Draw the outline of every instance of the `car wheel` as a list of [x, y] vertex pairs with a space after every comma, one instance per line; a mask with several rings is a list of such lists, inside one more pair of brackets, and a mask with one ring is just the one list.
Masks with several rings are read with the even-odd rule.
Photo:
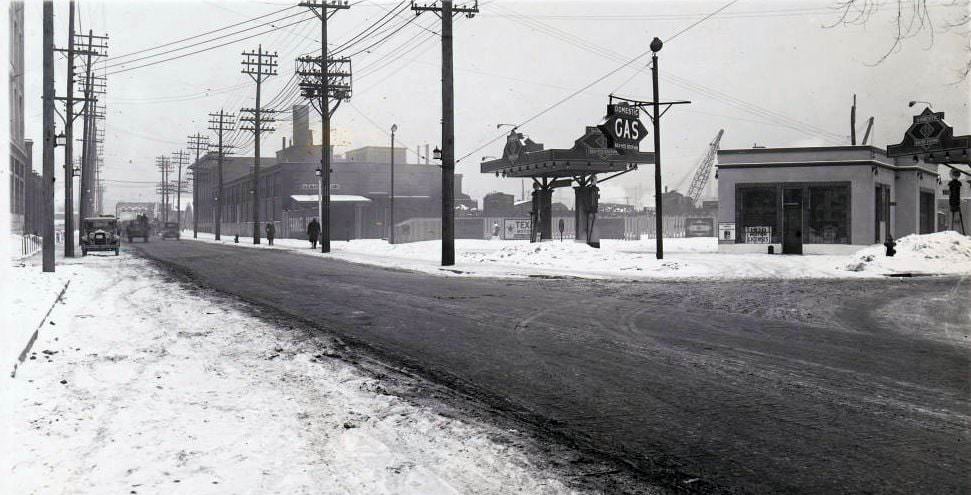
[[115, 248], [115, 255], [118, 256], [119, 256], [120, 252], [120, 249], [119, 248]]
[[86, 256], [87, 254], [87, 250], [83, 249], [82, 250], [82, 256]]

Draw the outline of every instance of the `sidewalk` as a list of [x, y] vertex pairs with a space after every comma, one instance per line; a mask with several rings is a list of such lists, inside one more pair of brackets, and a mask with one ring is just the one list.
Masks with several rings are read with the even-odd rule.
[[[66, 491], [98, 493], [415, 493], [569, 493], [573, 491], [538, 465], [529, 439], [485, 424], [456, 419], [454, 415], [423, 409], [385, 391], [387, 385], [341, 359], [341, 348], [334, 341], [285, 323], [271, 323], [252, 316], [259, 309], [173, 281], [144, 260], [125, 254], [118, 256], [90, 256], [59, 266], [59, 277], [74, 277], [64, 304], [57, 305], [30, 358], [13, 379], [6, 374], [2, 379], [4, 423], [9, 429], [0, 484], [2, 493], [44, 493]], [[36, 299], [24, 291], [23, 302]]]
[[[263, 238], [261, 245], [253, 245], [250, 237], [239, 237], [239, 244], [234, 244], [232, 236], [224, 236], [220, 242], [244, 248], [276, 249], [314, 256], [324, 256], [351, 262], [451, 276], [527, 277], [535, 276], [631, 279], [730, 279], [876, 278], [903, 273], [930, 274], [971, 274], [971, 238], [952, 232], [907, 236], [898, 240], [897, 256], [886, 258], [883, 245], [863, 246], [852, 255], [816, 255], [794, 256], [758, 254], [729, 254], [717, 252], [717, 240], [713, 238], [678, 238], [665, 240], [665, 259], [656, 260], [653, 240], [603, 240], [599, 250], [581, 243], [553, 241], [534, 244], [524, 241], [479, 240], [461, 239], [455, 240], [456, 262], [452, 267], [440, 267], [441, 242], [436, 240], [392, 245], [378, 238], [331, 242], [332, 252], [325, 254], [310, 249], [308, 241], [295, 239], [277, 239], [271, 248]], [[190, 231], [182, 240], [202, 242], [217, 242], [211, 234], [199, 233], [199, 239], [192, 239]]]

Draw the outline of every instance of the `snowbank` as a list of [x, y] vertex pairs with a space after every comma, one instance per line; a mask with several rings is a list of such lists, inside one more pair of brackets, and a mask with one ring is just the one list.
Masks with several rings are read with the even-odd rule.
[[[40, 256], [36, 255], [5, 268], [2, 283], [3, 289], [0, 293], [0, 311], [3, 315], [3, 327], [0, 331], [0, 375], [9, 375], [13, 369], [19, 355], [52, 306], [68, 281], [77, 276], [79, 268], [75, 265], [62, 265], [59, 258], [54, 274], [42, 272]], [[52, 325], [50, 321], [46, 325], [49, 329], [57, 325], [56, 320]]]
[[[952, 232], [909, 236], [899, 240], [897, 257], [885, 258], [883, 246], [866, 247], [851, 255], [814, 255], [796, 256], [718, 253], [716, 238], [682, 238], [665, 240], [665, 260], [656, 260], [654, 240], [604, 240], [598, 250], [581, 243], [555, 241], [533, 244], [526, 241], [475, 240], [456, 239], [456, 264], [452, 267], [440, 267], [440, 240], [392, 245], [380, 239], [332, 241], [332, 253], [323, 254], [311, 249], [307, 241], [292, 239], [278, 239], [275, 246], [253, 245], [250, 238], [240, 238], [239, 247], [286, 250], [305, 255], [330, 257], [352, 262], [451, 276], [527, 277], [532, 276], [639, 279], [679, 278], [732, 279], [755, 278], [845, 278], [880, 277], [896, 273], [971, 274], [971, 262], [965, 254], [971, 239]], [[198, 241], [215, 242], [211, 234], [200, 233]], [[222, 243], [232, 245], [232, 238], [223, 238]]]
[[571, 489], [538, 465], [523, 447], [532, 440], [482, 424], [422, 408], [386, 392], [384, 384], [341, 359], [334, 341], [251, 316], [252, 309], [235, 301], [189, 289], [163, 276], [144, 260], [124, 254], [119, 257], [88, 256], [58, 267], [62, 272], [75, 274], [64, 304], [58, 304], [50, 317], [57, 325], [46, 328], [16, 379], [0, 376], [2, 434], [0, 493], [324, 493], [357, 494], [386, 493], [571, 493]]
[[931, 234], [906, 236], [897, 240], [896, 255], [892, 257], [885, 256], [886, 248], [879, 244], [858, 251], [846, 265], [846, 270], [855, 272], [880, 274], [891, 273], [933, 274], [944, 273], [971, 273], [971, 238], [952, 231]]

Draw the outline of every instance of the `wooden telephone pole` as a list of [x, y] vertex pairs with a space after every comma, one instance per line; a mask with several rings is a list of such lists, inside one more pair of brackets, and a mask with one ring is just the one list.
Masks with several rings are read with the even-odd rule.
[[43, 180], [42, 194], [43, 214], [42, 267], [43, 272], [55, 272], [54, 256], [55, 254], [54, 223], [54, 150], [56, 143], [56, 134], [54, 118], [55, 113], [54, 100], [55, 96], [54, 51], [54, 12], [52, 0], [45, 0], [43, 4], [43, 138], [42, 168]]
[[452, 25], [454, 15], [463, 14], [472, 19], [478, 11], [478, 0], [471, 6], [453, 6], [452, 0], [442, 0], [440, 5], [432, 4], [418, 5], [412, 0], [412, 10], [419, 14], [426, 11], [431, 11], [439, 14], [442, 20], [442, 172], [442, 245], [441, 262], [442, 266], [450, 266], [455, 264], [454, 243], [454, 164], [455, 160], [454, 139], [453, 41]]
[[182, 170], [184, 166], [188, 164], [189, 153], [182, 150], [180, 150], [173, 153], [173, 158], [176, 163], [177, 168], [176, 195], [176, 220], [178, 227], [178, 232], [181, 233], [181, 217], [182, 213], [181, 208], [181, 198], [183, 182], [182, 181]]
[[[262, 47], [260, 44], [256, 52], [243, 52], [244, 59], [242, 63], [243, 67], [242, 73], [248, 74], [256, 83], [256, 99], [254, 108], [242, 108], [240, 112], [248, 116], [239, 118], [243, 122], [248, 122], [240, 128], [254, 133], [255, 140], [254, 151], [254, 168], [251, 194], [252, 200], [253, 244], [260, 244], [260, 156], [261, 134], [265, 132], [272, 132], [275, 128], [268, 126], [276, 120], [272, 116], [274, 110], [261, 108], [261, 88], [262, 82], [272, 76], [277, 74], [277, 53], [262, 52]], [[266, 117], [264, 113], [271, 115]]]
[[[326, 253], [330, 251], [331, 228], [330, 203], [331, 146], [330, 141], [330, 121], [341, 101], [349, 99], [351, 92], [351, 67], [349, 58], [328, 59], [327, 30], [328, 10], [349, 9], [347, 0], [324, 1], [320, 2], [315, 1], [301, 2], [299, 5], [310, 9], [321, 21], [321, 51], [319, 57], [300, 57], [297, 61], [298, 65], [297, 74], [302, 77], [300, 85], [302, 95], [310, 100], [312, 104], [316, 101], [316, 107], [322, 118], [321, 154], [318, 205], [321, 228], [320, 240], [321, 252]], [[331, 108], [330, 99], [335, 99], [335, 106]]]
[[215, 207], [214, 230], [215, 240], [221, 240], [221, 228], [223, 192], [223, 169], [224, 159], [229, 146], [225, 145], [224, 137], [225, 133], [234, 129], [235, 115], [231, 114], [227, 114], [223, 109], [217, 113], [209, 113], [209, 129], [217, 133], [217, 143], [216, 147], [217, 157], [217, 190], [215, 200]]
[[190, 150], [195, 152], [195, 161], [193, 165], [192, 179], [193, 185], [192, 193], [193, 199], [192, 203], [193, 215], [193, 238], [197, 238], [198, 230], [198, 213], [199, 209], [198, 192], [198, 168], [201, 153], [208, 150], [208, 137], [198, 133], [197, 134], [188, 136], [188, 145]]

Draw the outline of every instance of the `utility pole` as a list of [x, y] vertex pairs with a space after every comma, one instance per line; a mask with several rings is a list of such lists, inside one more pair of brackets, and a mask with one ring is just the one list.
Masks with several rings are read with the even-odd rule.
[[397, 125], [392, 123], [391, 132], [390, 170], [390, 189], [389, 194], [390, 210], [389, 233], [389, 244], [395, 244], [395, 233], [394, 228], [395, 224], [394, 205], [394, 154], [395, 134], [397, 130]]
[[452, 26], [454, 14], [464, 14], [471, 19], [478, 11], [478, 0], [470, 7], [462, 6], [454, 7], [452, 0], [441, 0], [441, 5], [428, 4], [419, 6], [412, 0], [412, 10], [419, 14], [425, 11], [437, 12], [442, 20], [442, 165], [442, 266], [454, 266], [454, 169], [454, 135], [453, 42]]
[[195, 152], [195, 161], [193, 165], [192, 180], [193, 178], [193, 199], [192, 203], [193, 213], [193, 238], [197, 238], [198, 230], [198, 210], [199, 206], [198, 197], [198, 169], [201, 151], [208, 151], [208, 137], [199, 133], [188, 136], [188, 143], [189, 149]]
[[168, 197], [171, 186], [169, 182], [169, 175], [171, 172], [171, 162], [166, 156], [158, 156], [156, 159], [156, 166], [161, 174], [161, 181], [159, 184], [157, 189], [161, 196], [162, 212], [162, 219], [163, 223], [168, 222], [169, 201]]
[[75, 240], [74, 235], [74, 211], [73, 184], [74, 180], [73, 155], [74, 92], [74, 88], [75, 22], [75, 1], [71, 0], [69, 4], [69, 28], [68, 33], [66, 99], [65, 118], [64, 179], [64, 254], [66, 258], [75, 256], [74, 247]]
[[856, 145], [856, 96], [854, 93], [853, 98], [853, 103], [851, 107], [850, 118], [850, 128], [851, 145]]
[[181, 232], [181, 216], [182, 212], [181, 209], [182, 179], [182, 167], [188, 164], [189, 153], [180, 149], [179, 151], [173, 153], [173, 157], [177, 164], [176, 198], [176, 216], [178, 227], [178, 232]]
[[[331, 167], [330, 120], [341, 101], [349, 99], [351, 94], [351, 67], [349, 58], [329, 59], [328, 54], [328, 41], [327, 30], [328, 10], [349, 9], [348, 0], [322, 2], [312, 1], [300, 2], [300, 6], [308, 7], [321, 20], [321, 48], [320, 57], [301, 57], [297, 59], [298, 66], [297, 73], [302, 79], [300, 84], [302, 95], [313, 103], [317, 100], [317, 109], [322, 118], [321, 144], [320, 191], [318, 201], [321, 229], [320, 240], [321, 252], [325, 253], [330, 252], [331, 227], [330, 210], [330, 187]], [[332, 110], [329, 102], [332, 97], [336, 103]]]
[[209, 113], [209, 129], [217, 133], [217, 191], [215, 199], [215, 209], [214, 234], [217, 241], [221, 239], [221, 227], [223, 192], [223, 165], [228, 146], [224, 145], [224, 134], [229, 131], [233, 130], [235, 118], [234, 114], [228, 114], [222, 109], [217, 113]]
[[54, 149], [56, 142], [56, 134], [54, 118], [55, 114], [54, 100], [55, 96], [54, 51], [54, 9], [52, 0], [45, 0], [43, 6], [43, 149], [42, 162], [43, 184], [43, 229], [42, 252], [42, 272], [55, 272], [54, 258], [55, 254], [54, 223]]
[[84, 97], [82, 147], [81, 160], [81, 177], [79, 183], [79, 216], [82, 221], [79, 231], [81, 236], [85, 234], [83, 230], [83, 219], [91, 215], [94, 204], [91, 196], [94, 171], [92, 169], [92, 150], [91, 146], [95, 136], [93, 131], [94, 125], [94, 119], [97, 114], [96, 100], [94, 95], [101, 92], [104, 80], [93, 75], [93, 56], [106, 56], [107, 42], [107, 36], [94, 36], [92, 30], [88, 31], [86, 43], [82, 38], [83, 51], [86, 56], [85, 75], [83, 86]]
[[[271, 132], [276, 129], [266, 126], [276, 120], [272, 117], [273, 110], [261, 108], [261, 85], [263, 81], [276, 74], [277, 60], [277, 53], [262, 52], [261, 44], [256, 52], [243, 52], [244, 59], [242, 63], [243, 67], [242, 73], [248, 74], [256, 83], [256, 93], [255, 108], [241, 108], [241, 112], [249, 115], [239, 119], [250, 124], [240, 127], [244, 130], [253, 132], [255, 137], [254, 152], [254, 167], [252, 189], [253, 244], [260, 244], [260, 156], [261, 134], [265, 132]], [[264, 117], [263, 113], [272, 114]]]

